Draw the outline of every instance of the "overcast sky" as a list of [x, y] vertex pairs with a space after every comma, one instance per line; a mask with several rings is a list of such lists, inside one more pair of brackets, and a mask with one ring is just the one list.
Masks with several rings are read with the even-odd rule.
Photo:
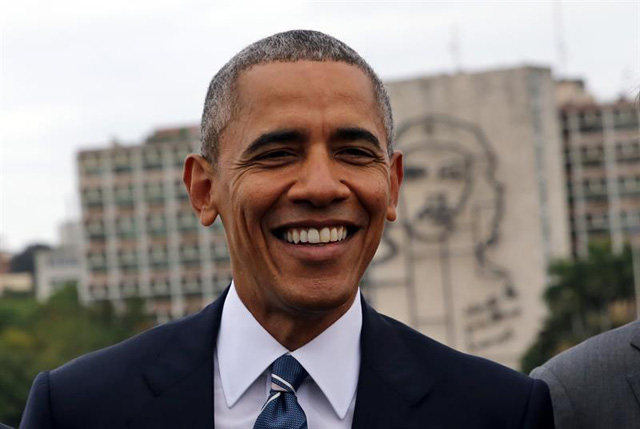
[[[420, 1], [407, 2], [327, 1], [305, 2], [235, 2], [168, 0], [55, 0], [0, 0], [0, 249], [17, 251], [31, 242], [56, 243], [58, 225], [66, 219], [79, 217], [75, 155], [78, 148], [103, 147], [114, 138], [133, 143], [143, 139], [156, 127], [197, 123], [209, 79], [233, 54], [251, 42], [275, 32], [298, 28], [316, 29], [338, 37], [360, 52], [386, 81], [454, 71], [458, 60], [465, 72], [524, 64], [547, 65], [562, 75], [585, 78], [591, 91], [601, 100], [613, 99], [623, 92], [631, 97], [640, 81], [640, 1], [525, 2], [442, 2]], [[567, 61], [559, 61], [556, 36], [561, 26]], [[453, 40], [458, 40], [459, 56], [454, 57], [450, 48]], [[562, 25], [556, 25], [559, 7]]]

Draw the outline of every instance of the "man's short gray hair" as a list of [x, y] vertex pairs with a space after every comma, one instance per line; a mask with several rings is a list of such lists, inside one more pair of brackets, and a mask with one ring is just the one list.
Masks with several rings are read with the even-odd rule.
[[201, 125], [201, 153], [210, 162], [215, 162], [218, 155], [221, 133], [232, 118], [237, 108], [235, 101], [235, 85], [240, 74], [253, 66], [273, 62], [318, 61], [333, 61], [346, 63], [360, 68], [371, 80], [382, 120], [386, 131], [388, 155], [393, 154], [393, 119], [388, 95], [383, 84], [371, 67], [357, 52], [336, 38], [317, 31], [305, 30], [293, 30], [276, 34], [260, 40], [243, 49], [221, 68], [213, 78], [209, 86], [205, 101]]

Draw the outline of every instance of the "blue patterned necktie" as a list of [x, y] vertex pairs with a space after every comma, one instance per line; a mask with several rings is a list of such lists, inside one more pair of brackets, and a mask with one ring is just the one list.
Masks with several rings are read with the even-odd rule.
[[307, 429], [307, 424], [306, 415], [297, 401], [296, 392], [300, 385], [307, 375], [306, 371], [295, 358], [289, 355], [283, 355], [272, 364], [271, 385], [270, 394], [259, 415], [253, 429]]

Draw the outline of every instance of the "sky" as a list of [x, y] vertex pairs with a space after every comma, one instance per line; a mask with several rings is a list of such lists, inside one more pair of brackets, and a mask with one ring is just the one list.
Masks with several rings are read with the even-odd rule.
[[277, 1], [101, 0], [0, 0], [0, 249], [16, 252], [33, 242], [55, 244], [60, 223], [80, 218], [75, 157], [79, 149], [106, 147], [114, 139], [126, 144], [139, 142], [158, 127], [197, 124], [209, 80], [223, 64], [246, 45], [276, 32], [304, 27], [325, 32], [346, 42], [360, 53], [386, 81], [462, 71], [470, 72], [525, 64], [552, 67], [555, 76], [585, 78], [589, 90], [601, 101], [613, 100], [621, 94], [633, 97], [640, 81], [640, 1], [410, 1]]

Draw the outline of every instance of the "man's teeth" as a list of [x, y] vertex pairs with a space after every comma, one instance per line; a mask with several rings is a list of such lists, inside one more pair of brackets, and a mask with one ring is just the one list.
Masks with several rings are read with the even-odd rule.
[[344, 240], [347, 236], [347, 228], [343, 226], [339, 227], [334, 227], [330, 228], [326, 227], [319, 230], [315, 228], [302, 229], [300, 228], [287, 230], [284, 234], [284, 239], [289, 242], [294, 244], [303, 243], [309, 243], [311, 244], [335, 242]]

